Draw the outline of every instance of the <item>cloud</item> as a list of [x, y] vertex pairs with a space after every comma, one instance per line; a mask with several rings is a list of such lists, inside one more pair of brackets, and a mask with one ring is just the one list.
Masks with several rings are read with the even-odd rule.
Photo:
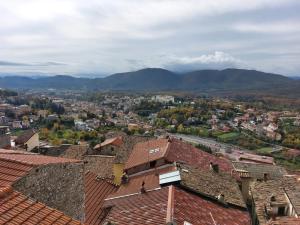
[[5, 61], [0, 61], [0, 66], [29, 66], [29, 64], [20, 63]]
[[68, 64], [56, 62], [51, 62], [35, 63], [23, 63], [7, 61], [0, 61], [0, 66], [19, 67], [31, 67], [48, 66], [63, 66]]
[[1, 46], [0, 59], [8, 59], [13, 61], [0, 63], [1, 70], [7, 72], [21, 71], [67, 74], [89, 74], [122, 72], [148, 66], [159, 66], [175, 70], [184, 70], [206, 68], [216, 68], [249, 66], [273, 72], [277, 72], [279, 65], [283, 73], [294, 74], [300, 72], [300, 66], [292, 56], [300, 53], [300, 14], [300, 0], [217, 0], [211, 1], [199, 0], [89, 0], [89, 5], [83, 0], [11, 0], [0, 2], [1, 21], [0, 32], [0, 40]]
[[130, 63], [132, 70], [140, 69], [147, 67], [160, 67], [171, 70], [177, 72], [185, 72], [194, 70], [207, 69], [213, 69], [238, 68], [247, 68], [246, 64], [240, 60], [224, 52], [221, 51], [217, 51], [212, 54], [205, 54], [197, 56], [183, 56], [183, 57], [172, 55], [164, 55], [164, 54], [156, 56], [146, 60], [141, 61], [132, 59], [126, 61]]
[[233, 29], [234, 29], [241, 32], [251, 33], [255, 32], [256, 33], [274, 34], [275, 33], [281, 34], [296, 33], [300, 33], [300, 25], [299, 21], [272, 21], [274, 22], [250, 23], [239, 23], [234, 25]]

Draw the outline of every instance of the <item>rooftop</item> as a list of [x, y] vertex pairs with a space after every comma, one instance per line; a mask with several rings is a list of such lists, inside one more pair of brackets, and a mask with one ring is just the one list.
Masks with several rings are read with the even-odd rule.
[[111, 145], [121, 146], [123, 142], [122, 139], [122, 137], [113, 137], [115, 138], [110, 138], [105, 140], [105, 141], [100, 144], [98, 144], [93, 148], [96, 149], [109, 145], [113, 144]]
[[164, 159], [168, 162], [178, 162], [183, 163], [204, 169], [209, 169], [211, 162], [219, 165], [220, 170], [230, 172], [232, 168], [230, 161], [224, 158], [217, 157], [211, 154], [202, 151], [190, 144], [174, 138], [170, 139], [161, 138], [163, 139], [152, 140], [145, 142], [136, 144], [125, 166], [125, 170], [153, 161], [160, 159]]
[[6, 150], [0, 149], [0, 187], [11, 185], [19, 179], [27, 174], [30, 170], [36, 166], [48, 164], [81, 162], [77, 160], [72, 160], [63, 158], [53, 157], [36, 154], [29, 153], [24, 151], [20, 151]]
[[224, 201], [229, 204], [241, 207], [246, 208], [243, 198], [237, 183], [233, 177], [226, 173], [217, 173], [213, 171], [209, 171], [201, 169], [197, 169], [189, 166], [184, 165], [180, 165], [181, 169], [180, 171], [181, 179], [180, 185], [189, 189], [195, 192], [216, 199], [220, 195], [224, 195]]
[[14, 191], [9, 187], [0, 188], [0, 224], [16, 224], [14, 225], [23, 224], [34, 225], [47, 224], [52, 225], [56, 224], [65, 225], [80, 225], [81, 223], [67, 216], [61, 212], [57, 210], [51, 208], [42, 203], [33, 200], [18, 192]]
[[32, 165], [43, 165], [48, 164], [67, 163], [76, 163], [81, 162], [80, 160], [70, 159], [58, 157], [54, 157], [41, 155], [37, 154], [28, 154], [25, 152], [19, 151], [4, 153], [6, 152], [1, 151], [0, 154], [0, 160], [9, 161], [13, 161], [18, 162], [23, 164]]
[[224, 194], [224, 199], [226, 203], [239, 207], [246, 208], [245, 204], [238, 186], [234, 178], [232, 178], [229, 174], [225, 173], [218, 173], [201, 169], [197, 169], [189, 166], [180, 164], [179, 168], [173, 165], [165, 166], [159, 168], [141, 172], [135, 175], [130, 175], [127, 183], [121, 185], [117, 192], [113, 194], [108, 196], [108, 199], [118, 198], [130, 195], [137, 194], [141, 193], [141, 188], [143, 183], [146, 191], [149, 191], [161, 188], [160, 181], [160, 175], [166, 175], [171, 172], [178, 171], [180, 175], [180, 180], [172, 180], [162, 185], [169, 185], [175, 183], [179, 186], [183, 188], [211, 199], [216, 200], [218, 195]]
[[[260, 181], [256, 182], [252, 185], [251, 190], [256, 211], [257, 217], [260, 223], [264, 224], [264, 223], [268, 222], [268, 215], [265, 213], [271, 209], [271, 202], [276, 202], [276, 204], [280, 204], [287, 205], [290, 200], [296, 212], [299, 213], [299, 204], [300, 200], [299, 189], [299, 181], [293, 177], [288, 177], [286, 176], [279, 180], [272, 180], [264, 181], [260, 182]], [[271, 201], [271, 198], [275, 199]], [[286, 194], [290, 193], [290, 195]]]
[[171, 185], [167, 187], [146, 192], [145, 194], [130, 195], [119, 198], [107, 200], [104, 205], [106, 207], [112, 207], [105, 221], [109, 221], [121, 225], [130, 224], [135, 225], [146, 224], [155, 225], [166, 224], [169, 222], [176, 222], [177, 225], [183, 225], [185, 221], [197, 225], [201, 220], [201, 224], [222, 224], [243, 225], [250, 224], [250, 218], [248, 212], [246, 211], [228, 207], [224, 207], [223, 205], [207, 200], [175, 187]]
[[108, 195], [113, 193], [117, 190], [117, 186], [107, 180], [102, 178], [98, 178], [97, 175], [91, 172], [87, 172], [85, 175], [85, 224], [88, 225], [100, 225], [107, 214], [105, 210], [101, 207], [103, 206], [104, 200]]
[[269, 179], [278, 179], [282, 177], [287, 174], [287, 171], [282, 167], [270, 164], [257, 164], [246, 162], [242, 162], [236, 161], [238, 162], [233, 162], [234, 169], [238, 171], [246, 171], [248, 172], [250, 177], [258, 179], [262, 179], [264, 178], [264, 174], [267, 174]]
[[18, 136], [15, 141], [17, 145], [18, 144], [23, 144], [27, 142], [36, 132], [33, 130], [32, 129], [24, 131], [21, 135]]

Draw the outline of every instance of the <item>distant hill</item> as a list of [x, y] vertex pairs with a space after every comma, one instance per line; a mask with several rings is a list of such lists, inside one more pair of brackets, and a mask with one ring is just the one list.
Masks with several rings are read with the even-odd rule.
[[293, 91], [300, 94], [300, 81], [296, 80], [280, 75], [251, 70], [236, 69], [214, 70], [203, 70], [195, 71], [183, 74], [178, 74], [164, 69], [156, 68], [149, 68], [131, 72], [114, 74], [103, 78], [77, 78], [70, 76], [66, 76], [58, 75], [58, 76], [34, 78], [16, 76], [4, 77], [0, 77], [0, 87], [14, 89], [45, 89], [52, 88], [56, 89], [91, 90], [105, 90], [136, 91], [187, 91], [202, 92], [225, 91], [245, 91], [252, 90], [276, 92], [278, 91], [285, 92], [289, 92]]

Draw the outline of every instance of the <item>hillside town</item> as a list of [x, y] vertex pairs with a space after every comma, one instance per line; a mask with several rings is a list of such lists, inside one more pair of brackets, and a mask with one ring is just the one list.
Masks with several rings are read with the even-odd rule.
[[294, 110], [287, 111], [271, 110], [227, 99], [159, 94], [150, 95], [118, 94], [107, 93], [87, 95], [83, 98], [75, 93], [29, 93], [1, 97], [0, 109], [1, 116], [0, 185], [0, 224], [82, 224], [89, 225], [162, 224], [193, 225], [204, 224], [261, 225], [300, 224], [300, 154], [299, 145], [300, 113]]

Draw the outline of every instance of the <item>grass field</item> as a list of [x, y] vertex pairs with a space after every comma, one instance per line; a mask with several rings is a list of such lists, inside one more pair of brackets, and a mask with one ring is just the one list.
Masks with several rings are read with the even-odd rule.
[[222, 141], [228, 141], [233, 140], [239, 137], [240, 135], [239, 133], [233, 132], [229, 132], [231, 133], [226, 133], [218, 136], [218, 140], [219, 139]]
[[255, 151], [260, 154], [270, 154], [273, 150], [273, 148], [271, 147], [265, 147], [257, 149]]

